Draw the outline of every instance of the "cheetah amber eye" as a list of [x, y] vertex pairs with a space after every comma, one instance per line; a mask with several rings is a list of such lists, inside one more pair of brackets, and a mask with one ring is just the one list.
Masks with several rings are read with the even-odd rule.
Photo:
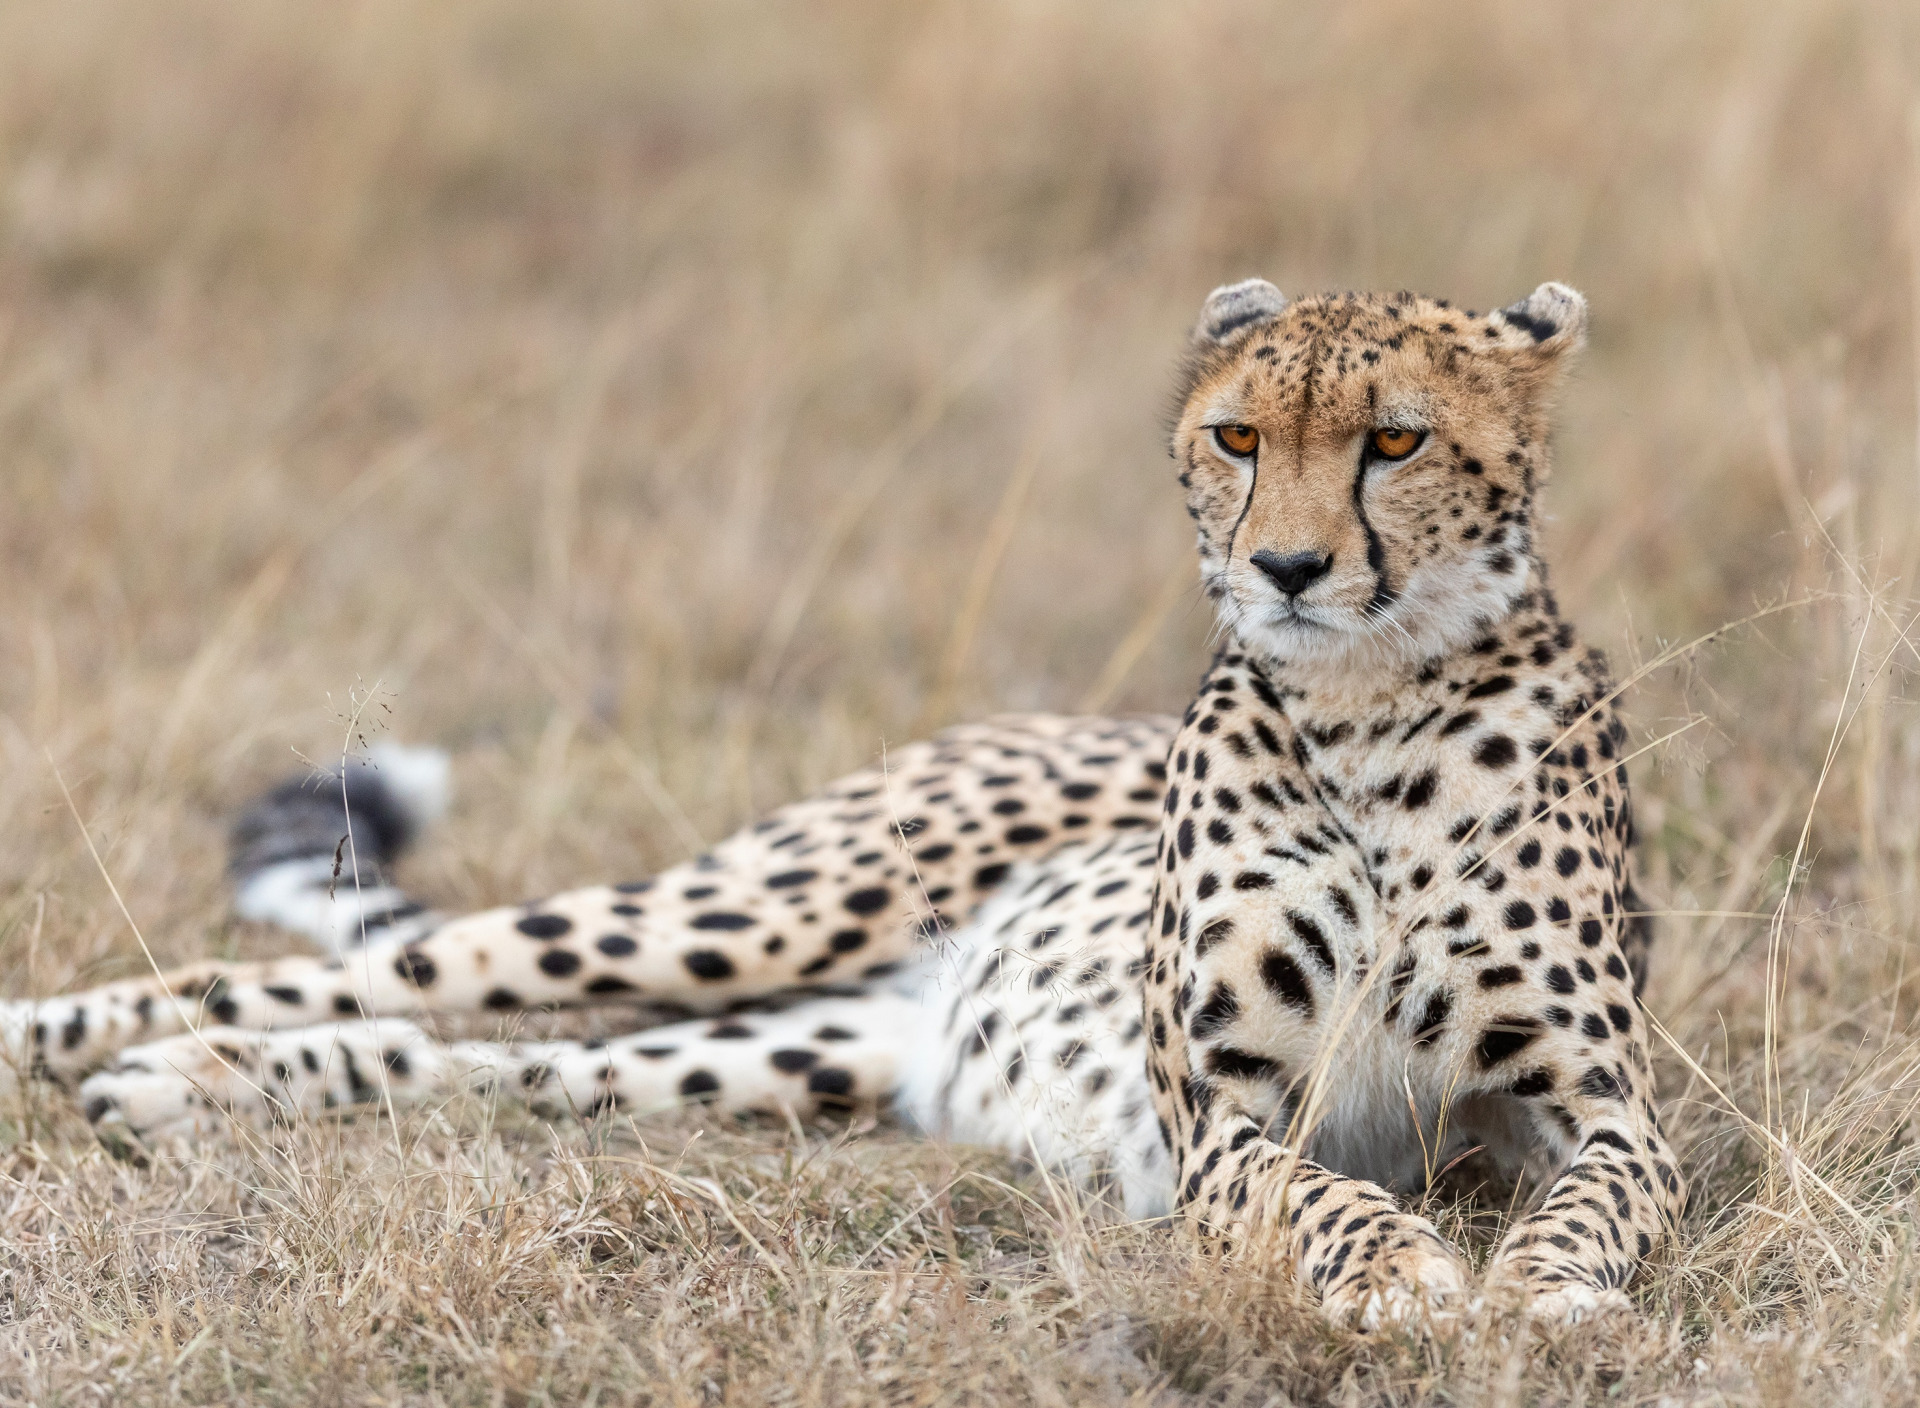
[[1370, 445], [1376, 456], [1385, 460], [1399, 460], [1407, 458], [1418, 448], [1425, 438], [1423, 433], [1399, 428], [1381, 428], [1373, 431], [1370, 437]]
[[1259, 432], [1252, 427], [1244, 425], [1229, 425], [1214, 428], [1214, 437], [1223, 450], [1236, 457], [1245, 457], [1253, 454], [1259, 445]]

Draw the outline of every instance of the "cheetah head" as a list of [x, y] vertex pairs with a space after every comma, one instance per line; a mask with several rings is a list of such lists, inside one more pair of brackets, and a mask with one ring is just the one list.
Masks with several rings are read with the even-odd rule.
[[1197, 529], [1204, 585], [1240, 644], [1273, 660], [1374, 665], [1417, 662], [1459, 647], [1511, 609], [1534, 575], [1532, 512], [1535, 487], [1545, 475], [1547, 405], [1566, 355], [1584, 342], [1586, 301], [1571, 288], [1547, 282], [1518, 304], [1482, 316], [1414, 295], [1329, 295], [1288, 302], [1272, 284], [1256, 279], [1218, 289], [1208, 298], [1192, 337], [1172, 446]]

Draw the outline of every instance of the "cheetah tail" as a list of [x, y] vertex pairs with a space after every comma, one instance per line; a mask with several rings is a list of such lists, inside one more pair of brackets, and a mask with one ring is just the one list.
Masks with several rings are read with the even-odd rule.
[[440, 917], [390, 883], [390, 867], [428, 825], [445, 813], [450, 791], [448, 755], [437, 748], [380, 744], [339, 771], [310, 773], [282, 781], [244, 807], [231, 829], [228, 869], [236, 888], [235, 910], [244, 918], [270, 923], [303, 935], [328, 952], [341, 952], [372, 937], [414, 939], [437, 927]]

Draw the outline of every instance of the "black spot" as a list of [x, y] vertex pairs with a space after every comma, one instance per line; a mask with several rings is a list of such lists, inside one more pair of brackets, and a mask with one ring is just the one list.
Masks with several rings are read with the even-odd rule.
[[279, 986], [266, 986], [264, 991], [269, 997], [281, 1003], [292, 1006], [304, 1005], [304, 996], [298, 988]]
[[684, 1076], [679, 1085], [679, 1091], [682, 1097], [697, 1101], [700, 1097], [717, 1095], [721, 1088], [720, 1080], [711, 1073], [703, 1069], [696, 1069]]
[[707, 1031], [706, 1035], [709, 1039], [720, 1040], [739, 1040], [752, 1038], [755, 1034], [754, 1029], [743, 1023], [735, 1021], [724, 1021]]
[[362, 1016], [361, 1007], [357, 999], [353, 994], [345, 993], [336, 994], [333, 1003], [333, 1008], [336, 1014], [349, 1017]]
[[1588, 1069], [1582, 1077], [1578, 1087], [1581, 1093], [1593, 1098], [1623, 1100], [1624, 1096], [1614, 1075], [1600, 1066], [1595, 1066]]
[[688, 951], [683, 957], [684, 964], [696, 977], [708, 981], [718, 981], [732, 978], [736, 971], [734, 963], [726, 955], [710, 949]]
[[1009, 829], [1004, 836], [1007, 843], [1013, 845], [1027, 845], [1046, 839], [1049, 833], [1046, 828], [1033, 825], [1021, 825]]
[[1438, 781], [1437, 771], [1430, 768], [1409, 784], [1402, 799], [1402, 805], [1409, 810], [1415, 810], [1426, 806], [1431, 799]]
[[575, 953], [567, 950], [551, 949], [542, 953], [537, 965], [544, 974], [556, 978], [564, 978], [572, 976], [579, 971], [582, 965], [581, 958]]
[[1328, 889], [1328, 897], [1349, 926], [1358, 926], [1359, 916], [1354, 902], [1350, 894], [1343, 887], [1335, 886]]
[[1267, 987], [1285, 1002], [1299, 1009], [1310, 1018], [1314, 1008], [1314, 999], [1311, 987], [1299, 965], [1283, 949], [1269, 948], [1263, 956], [1261, 963], [1261, 977]]
[[836, 1025], [829, 1024], [817, 1029], [813, 1034], [813, 1039], [824, 1042], [834, 1042], [851, 1041], [857, 1039], [857, 1033]]
[[1216, 1034], [1236, 1020], [1240, 1012], [1237, 997], [1229, 986], [1223, 983], [1216, 985], [1207, 1001], [1196, 1013], [1190, 1025], [1191, 1036], [1196, 1040], [1204, 1040]]
[[394, 960], [394, 969], [400, 978], [416, 987], [424, 988], [433, 984], [437, 976], [437, 969], [432, 959], [416, 951], [405, 949]]
[[532, 914], [517, 920], [515, 927], [522, 934], [538, 940], [548, 940], [560, 937], [570, 932], [573, 926], [572, 921], [565, 916], [554, 914]]
[[606, 956], [617, 958], [627, 957], [637, 951], [638, 945], [631, 937], [621, 934], [605, 934], [596, 941], [596, 948]]
[[1606, 1023], [1598, 1013], [1589, 1013], [1582, 1019], [1581, 1026], [1583, 1033], [1590, 1039], [1596, 1041], [1608, 1040], [1610, 1034]]
[[603, 975], [592, 980], [585, 985], [584, 992], [594, 996], [610, 996], [639, 990], [633, 984], [621, 978], [610, 975]]
[[1505, 735], [1495, 734], [1482, 739], [1476, 747], [1473, 755], [1477, 763], [1489, 768], [1502, 768], [1512, 763], [1517, 755], [1517, 749], [1513, 740]]
[[1565, 966], [1556, 964], [1546, 972], [1546, 983], [1550, 990], [1559, 994], [1571, 994], [1576, 986], [1573, 976]]
[[1524, 974], [1517, 965], [1503, 965], [1482, 970], [1478, 977], [1479, 985], [1485, 989], [1492, 989], [1522, 982]]
[[836, 932], [829, 941], [830, 948], [837, 953], [851, 952], [865, 946], [869, 938], [864, 930], [849, 929]]
[[1483, 1070], [1490, 1069], [1513, 1056], [1536, 1040], [1539, 1034], [1540, 1023], [1531, 1017], [1502, 1016], [1494, 1019], [1482, 1033], [1477, 1049], [1478, 1060]]
[[1451, 1014], [1451, 997], [1446, 991], [1440, 991], [1431, 995], [1421, 1016], [1414, 1040], [1417, 1045], [1430, 1045], [1440, 1034]]
[[541, 1088], [549, 1082], [553, 1075], [553, 1068], [545, 1062], [535, 1061], [523, 1068], [518, 1079], [523, 1088], [530, 1090]]
[[1006, 863], [996, 863], [981, 867], [973, 876], [975, 887], [990, 888], [998, 885], [1006, 878], [1011, 866]]
[[733, 932], [751, 927], [755, 922], [752, 916], [738, 912], [716, 911], [699, 914], [692, 920], [689, 927], [695, 930]]
[[807, 1086], [810, 1092], [824, 1097], [843, 1100], [851, 1094], [855, 1083], [853, 1075], [848, 1071], [838, 1068], [814, 1069], [808, 1077]]
[[1286, 915], [1290, 926], [1325, 971], [1330, 974], [1336, 971], [1334, 954], [1321, 928], [1315, 920], [1300, 911], [1292, 910]]
[[1572, 876], [1581, 864], [1581, 858], [1577, 850], [1570, 847], [1563, 847], [1556, 854], [1555, 865], [1559, 874], [1564, 877]]
[[[1229, 919], [1224, 917], [1208, 923], [1200, 932], [1195, 941], [1194, 954], [1196, 958], [1202, 957], [1221, 941], [1230, 936], [1233, 931], [1233, 922]], [[1172, 914], [1170, 905], [1167, 913]]]
[[773, 1051], [768, 1059], [775, 1069], [788, 1073], [796, 1073], [808, 1070], [817, 1064], [819, 1057], [814, 1051], [796, 1048], [784, 1048]]
[[1554, 1087], [1554, 1078], [1550, 1070], [1540, 1068], [1529, 1072], [1516, 1079], [1510, 1087], [1510, 1091], [1514, 1096], [1523, 1098], [1536, 1096], [1550, 1092]]
[[789, 888], [804, 884], [817, 878], [818, 872], [810, 869], [800, 869], [782, 872], [768, 878], [766, 884], [769, 889]]
[[1516, 861], [1523, 868], [1532, 868], [1539, 863], [1542, 853], [1542, 848], [1537, 840], [1529, 839], [1520, 846], [1516, 853]]
[[504, 988], [496, 987], [488, 992], [482, 1000], [482, 1006], [488, 1010], [499, 1011], [515, 1010], [521, 1006], [521, 1001], [518, 995]]
[[1620, 1004], [1609, 1004], [1606, 1010], [1609, 1019], [1617, 1031], [1624, 1033], [1630, 1030], [1632, 1023], [1632, 1015], [1630, 1009]]
[[1536, 913], [1531, 904], [1524, 900], [1514, 900], [1506, 906], [1503, 917], [1507, 928], [1511, 930], [1519, 930], [1533, 926], [1536, 922]]
[[1207, 1052], [1204, 1059], [1209, 1074], [1218, 1077], [1264, 1080], [1275, 1080], [1281, 1073], [1280, 1065], [1268, 1058], [1230, 1047], [1218, 1047]]

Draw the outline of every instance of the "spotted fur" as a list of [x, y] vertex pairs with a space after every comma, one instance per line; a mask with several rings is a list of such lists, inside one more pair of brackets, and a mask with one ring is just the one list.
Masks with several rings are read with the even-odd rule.
[[[1559, 616], [1532, 535], [1552, 387], [1584, 331], [1585, 303], [1559, 284], [1484, 316], [1411, 295], [1287, 299], [1252, 280], [1210, 297], [1191, 342], [1172, 447], [1226, 641], [1183, 719], [1006, 718], [909, 747], [658, 876], [447, 921], [385, 889], [366, 902], [334, 874], [340, 798], [362, 809], [376, 866], [415, 829], [402, 788], [367, 773], [316, 795], [280, 788], [243, 828], [238, 876], [255, 912], [308, 932], [328, 953], [256, 964], [213, 963], [0, 1011], [0, 1033], [19, 1062], [73, 1078], [102, 1133], [146, 1139], [485, 1085], [559, 1115], [707, 1102], [724, 1109], [800, 1111], [886, 1099], [923, 1128], [1108, 1182], [1133, 1214], [1175, 1213], [1226, 1256], [1299, 1279], [1335, 1318], [1370, 1325], [1442, 1311], [1470, 1289], [1465, 1263], [1402, 1199], [1473, 1148], [1540, 1190], [1493, 1256], [1488, 1290], [1564, 1319], [1613, 1303], [1678, 1211], [1683, 1184], [1660, 1130], [1637, 987], [1647, 939], [1632, 887], [1625, 742], [1604, 663]], [[654, 1024], [606, 1043], [437, 1043], [410, 1017], [587, 1004], [631, 1006]]]

